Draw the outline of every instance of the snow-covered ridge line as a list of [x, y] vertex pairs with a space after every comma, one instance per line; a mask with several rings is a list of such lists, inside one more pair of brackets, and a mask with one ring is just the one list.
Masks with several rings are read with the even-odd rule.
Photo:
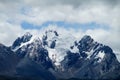
[[[14, 50], [15, 51], [16, 51], [20, 48], [22, 48], [22, 49], [29, 44], [34, 43], [32, 42], [37, 43], [34, 41], [38, 39], [41, 42], [39, 42], [42, 47], [48, 51], [48, 55], [49, 57], [56, 66], [62, 65], [61, 64], [61, 63], [68, 54], [66, 53], [70, 51], [71, 53], [75, 53], [80, 54], [78, 55], [82, 58], [91, 59], [91, 56], [96, 56], [93, 58], [99, 58], [101, 59], [97, 62], [101, 62], [104, 57], [105, 53], [103, 52], [99, 52], [99, 51], [95, 53], [96, 50], [101, 48], [102, 47], [104, 46], [94, 41], [91, 37], [87, 35], [83, 36], [84, 37], [79, 40], [71, 35], [69, 33], [68, 35], [64, 34], [60, 34], [57, 32], [53, 30], [48, 30], [47, 32], [46, 30], [42, 37], [38, 36], [40, 35], [32, 35], [32, 37], [26, 42], [21, 42], [21, 45], [16, 47]], [[23, 35], [23, 37], [27, 38], [28, 35], [28, 38], [31, 34], [29, 33], [25, 33], [27, 34]], [[34, 52], [32, 53], [28, 53], [31, 55], [35, 54], [34, 53]], [[53, 47], [50, 46], [52, 45]], [[40, 53], [35, 53], [38, 54]], [[32, 47], [34, 47], [33, 45]], [[93, 54], [94, 53], [96, 54]]]

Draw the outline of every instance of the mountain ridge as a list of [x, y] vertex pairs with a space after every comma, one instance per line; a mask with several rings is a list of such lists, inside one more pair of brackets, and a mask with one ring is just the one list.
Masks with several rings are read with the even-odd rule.
[[[54, 80], [55, 78], [59, 79], [63, 78], [64, 79], [74, 78], [83, 79], [109, 79], [108, 75], [113, 75], [115, 76], [111, 77], [114, 79], [115, 79], [120, 76], [119, 72], [120, 70], [120, 64], [117, 59], [116, 56], [113, 51], [110, 47], [97, 42], [88, 35], [83, 36], [79, 41], [71, 37], [61, 37], [61, 36], [57, 31], [53, 30], [49, 30], [47, 31], [46, 31], [42, 38], [38, 37], [36, 37], [28, 32], [22, 36], [17, 38], [13, 43], [9, 49], [12, 51], [12, 54], [15, 54], [20, 60], [17, 65], [16, 65], [14, 70], [16, 71], [12, 73], [12, 74], [16, 76], [20, 76], [27, 77], [37, 75], [39, 75], [35, 73], [39, 73], [40, 78], [47, 80], [49, 80], [45, 77], [41, 77], [46, 75], [43, 75], [45, 74], [49, 76], [49, 77], [50, 80]], [[41, 66], [42, 69], [39, 69], [38, 66]], [[1, 53], [5, 53], [4, 49]], [[51, 78], [49, 75], [53, 76]], [[0, 47], [1, 50], [3, 48], [1, 47]], [[118, 73], [116, 76], [115, 74], [117, 73]], [[114, 74], [111, 72], [116, 73]], [[33, 72], [28, 72], [31, 71]], [[28, 71], [27, 69], [28, 67]]]

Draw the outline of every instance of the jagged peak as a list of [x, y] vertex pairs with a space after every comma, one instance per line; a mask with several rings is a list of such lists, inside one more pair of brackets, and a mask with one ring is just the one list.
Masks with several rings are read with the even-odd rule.
[[82, 37], [82, 39], [78, 42], [80, 46], [81, 44], [81, 47], [84, 47], [92, 45], [95, 41], [90, 37], [92, 36], [86, 35]]
[[57, 31], [55, 30], [49, 30], [45, 31], [46, 36], [48, 34], [54, 34], [55, 36], [59, 36]]
[[81, 41], [87, 42], [85, 41], [94, 40], [90, 37], [92, 36], [86, 35], [82, 37]]
[[26, 38], [27, 37], [32, 37], [32, 34], [30, 32], [26, 32], [22, 37]]
[[32, 36], [33, 35], [28, 32], [26, 32], [23, 36], [19, 37], [13, 42], [12, 49], [16, 49], [14, 48], [21, 46], [21, 44], [25, 43], [31, 40]]
[[38, 44], [42, 44], [42, 43], [39, 37], [35, 37], [33, 40], [33, 43]]
[[52, 30], [48, 29], [50, 30], [46, 30], [44, 36], [43, 34], [42, 41], [44, 45], [46, 45], [50, 46], [52, 42], [56, 41], [58, 39], [59, 35], [56, 30]]

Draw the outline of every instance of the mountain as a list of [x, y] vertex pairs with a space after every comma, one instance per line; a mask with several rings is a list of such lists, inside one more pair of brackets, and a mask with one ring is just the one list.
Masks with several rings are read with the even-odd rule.
[[87, 36], [85, 36], [77, 43], [76, 41], [74, 47], [73, 46], [73, 50], [75, 46], [79, 49], [79, 52], [77, 53], [73, 53], [70, 51], [68, 51], [68, 55], [65, 57], [65, 61], [63, 61], [63, 64], [68, 64], [64, 66], [66, 67], [64, 68], [66, 68], [68, 73], [71, 73], [71, 77], [72, 76], [76, 78], [89, 79], [95, 78], [93, 79], [98, 79], [105, 75], [109, 72], [109, 73], [113, 73], [110, 71], [115, 71], [117, 69], [118, 71], [120, 67], [115, 55], [110, 47], [96, 42], [89, 36], [85, 35]]
[[2, 44], [0, 44], [0, 75], [13, 75], [10, 73], [15, 71], [15, 68], [19, 61], [19, 59], [15, 54], [10, 48], [11, 47], [7, 47]]
[[12, 46], [12, 49], [14, 49], [21, 45], [23, 43], [30, 41], [30, 40], [32, 36], [28, 31], [27, 33], [22, 36], [23, 37], [18, 37], [14, 42]]
[[[42, 44], [42, 43], [39, 37], [29, 37], [32, 36], [30, 33], [27, 33], [21, 37], [20, 38], [21, 40], [24, 36], [24, 40], [20, 41], [22, 40], [19, 41], [19, 39], [16, 39], [12, 46], [11, 47], [11, 48], [21, 60], [17, 66], [16, 67], [16, 73], [15, 73], [17, 76], [26, 77], [34, 78], [32, 79], [34, 80], [35, 77], [35, 80], [37, 76], [38, 80], [40, 79], [45, 80], [55, 80], [55, 78], [50, 71], [48, 71], [49, 68], [53, 68], [53, 64], [48, 55], [48, 51], [46, 50]], [[16, 45], [16, 41], [18, 41], [20, 45], [19, 45], [15, 47], [14, 46], [15, 43]], [[27, 42], [24, 42], [25, 39], [25, 41], [28, 40]], [[13, 46], [14, 48], [13, 50]], [[30, 39], [27, 39], [28, 38]]]
[[[17, 38], [10, 47], [7, 47], [1, 44], [0, 45], [0, 59], [2, 59], [0, 63], [0, 65], [4, 66], [5, 67], [0, 67], [1, 72], [7, 72], [5, 71], [9, 70], [11, 71], [9, 73], [13, 74], [13, 75], [21, 78], [38, 79], [46, 80], [65, 79], [118, 79], [120, 76], [120, 64], [117, 59], [115, 54], [112, 49], [108, 46], [97, 42], [92, 38], [88, 35], [83, 36], [80, 40], [77, 39], [71, 35], [59, 34], [57, 31], [53, 30], [47, 30], [43, 35], [42, 37], [30, 34], [29, 32], [26, 33], [22, 36]], [[8, 62], [12, 67], [10, 70], [8, 67]], [[1, 75], [5, 75], [3, 74], [1, 73]]]

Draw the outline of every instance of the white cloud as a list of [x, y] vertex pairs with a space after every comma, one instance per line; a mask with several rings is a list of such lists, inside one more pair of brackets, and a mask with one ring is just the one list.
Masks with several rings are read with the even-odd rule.
[[[120, 40], [119, 36], [120, 32], [120, 0], [77, 0], [0, 0], [0, 43], [3, 43], [7, 45], [10, 45], [18, 35], [24, 34], [24, 32], [29, 31], [33, 33], [33, 34], [38, 33], [40, 33], [40, 31], [44, 31], [42, 28], [39, 32], [39, 30], [24, 30], [21, 26], [22, 21], [25, 21], [35, 25], [40, 25], [45, 22], [48, 21], [64, 21], [73, 23], [74, 22], [83, 23], [87, 24], [85, 23], [95, 22], [99, 24], [103, 24], [108, 25], [108, 29], [99, 29], [97, 28], [93, 30], [86, 30], [85, 32], [81, 30], [83, 29], [76, 30], [72, 29], [66, 30], [64, 28], [60, 28], [61, 32], [63, 31], [65, 33], [71, 33], [75, 35], [77, 37], [81, 37], [85, 34], [88, 34], [92, 36], [95, 40], [105, 44], [108, 45], [113, 48], [115, 52], [119, 52], [120, 55]], [[25, 9], [23, 12], [22, 9]]]
[[4, 22], [0, 22], [0, 43], [3, 43], [7, 45], [10, 45], [10, 41], [11, 43], [16, 37], [17, 39], [18, 34], [19, 36], [22, 31], [20, 27], [15, 25], [12, 25], [8, 23]]

